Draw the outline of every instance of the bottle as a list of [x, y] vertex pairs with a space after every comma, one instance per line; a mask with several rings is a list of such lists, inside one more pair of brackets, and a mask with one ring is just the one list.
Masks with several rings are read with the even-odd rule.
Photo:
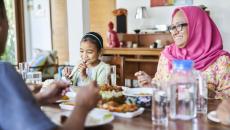
[[170, 115], [171, 119], [188, 120], [195, 118], [197, 114], [196, 100], [197, 96], [197, 86], [195, 77], [192, 70], [193, 70], [193, 61], [189, 60], [176, 60], [174, 61], [173, 62], [173, 71], [172, 76], [170, 82], [170, 91], [171, 95], [170, 106]]

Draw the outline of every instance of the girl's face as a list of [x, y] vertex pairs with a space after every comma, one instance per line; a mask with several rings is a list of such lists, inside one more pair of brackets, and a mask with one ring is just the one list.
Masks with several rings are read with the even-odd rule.
[[170, 31], [175, 43], [177, 47], [182, 48], [186, 46], [188, 39], [188, 24], [185, 16], [182, 11], [178, 11], [173, 18], [172, 23], [172, 25], [170, 27]]
[[80, 51], [81, 59], [85, 62], [86, 62], [87, 65], [92, 66], [97, 63], [98, 63], [98, 60], [100, 59], [98, 59], [100, 55], [100, 52], [98, 52], [96, 45], [92, 43], [89, 41], [84, 41], [86, 42], [81, 42], [80, 47]]

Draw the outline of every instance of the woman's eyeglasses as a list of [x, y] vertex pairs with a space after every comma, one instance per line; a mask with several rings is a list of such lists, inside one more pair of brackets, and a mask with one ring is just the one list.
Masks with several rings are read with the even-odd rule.
[[169, 30], [172, 34], [173, 33], [176, 31], [182, 31], [182, 29], [183, 27], [189, 25], [186, 23], [180, 23], [182, 24], [178, 24], [173, 26], [174, 25], [169, 26]]

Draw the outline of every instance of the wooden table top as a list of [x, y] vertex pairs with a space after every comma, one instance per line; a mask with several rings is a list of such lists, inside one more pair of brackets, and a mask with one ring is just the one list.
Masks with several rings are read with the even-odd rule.
[[[190, 121], [187, 121], [169, 120], [168, 128], [154, 126], [152, 123], [151, 118], [151, 111], [150, 109], [146, 109], [144, 113], [141, 115], [137, 117], [131, 119], [119, 118], [116, 117], [114, 121], [112, 123], [105, 125], [97, 127], [87, 128], [87, 130], [229, 130], [230, 128], [230, 126], [226, 126], [219, 123], [211, 122], [213, 121], [208, 120], [206, 115], [200, 114], [198, 114], [197, 118]], [[209, 100], [208, 103], [208, 107], [209, 111], [215, 110], [218, 105], [221, 102], [218, 100]], [[49, 117], [53, 118], [61, 118], [56, 115], [56, 117], [55, 117], [55, 113], [62, 111], [58, 108], [54, 108], [56, 109], [46, 109], [45, 111], [48, 115]]]

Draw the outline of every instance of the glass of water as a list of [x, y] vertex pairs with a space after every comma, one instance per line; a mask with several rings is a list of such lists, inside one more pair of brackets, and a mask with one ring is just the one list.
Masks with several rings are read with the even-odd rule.
[[19, 63], [18, 66], [19, 72], [21, 75], [24, 81], [25, 79], [26, 81], [27, 76], [26, 78], [27, 74], [28, 71], [29, 73], [29, 64], [26, 62], [21, 62], [23, 63]]
[[116, 70], [116, 65], [112, 65], [108, 68], [107, 68], [106, 72], [107, 70], [106, 75], [106, 81], [107, 79], [106, 83], [112, 85], [112, 86], [116, 86], [117, 85], [117, 81], [115, 80], [117, 80], [116, 75], [117, 77]]
[[153, 87], [157, 89], [155, 89], [153, 90], [152, 101], [152, 122], [154, 125], [167, 126], [168, 126], [168, 114], [169, 104], [169, 100], [168, 89], [166, 87], [168, 86], [159, 83], [158, 84], [154, 84]]
[[117, 83], [116, 78], [116, 66], [114, 65], [111, 66], [111, 71], [110, 75], [111, 79], [111, 84], [112, 86], [116, 86]]
[[42, 73], [38, 71], [33, 71], [35, 72], [30, 71], [32, 72], [27, 72], [26, 77], [26, 83], [37, 84], [41, 84], [42, 82]]
[[199, 71], [197, 71], [195, 72], [197, 84], [198, 87], [197, 92], [197, 99], [196, 103], [197, 107], [197, 112], [200, 113], [207, 114], [207, 111], [208, 107], [207, 109], [208, 103], [207, 105], [208, 101], [208, 92], [206, 79], [203, 77]]

